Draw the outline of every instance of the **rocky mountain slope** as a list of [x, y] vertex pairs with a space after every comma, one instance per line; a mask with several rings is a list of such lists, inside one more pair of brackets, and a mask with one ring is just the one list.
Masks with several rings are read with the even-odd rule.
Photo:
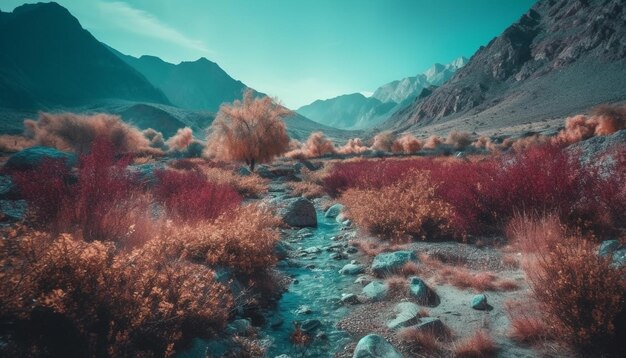
[[626, 12], [623, 0], [540, 0], [519, 20], [486, 46], [480, 48], [464, 67], [453, 75], [451, 79], [425, 98], [416, 100], [408, 107], [397, 112], [378, 128], [417, 131], [426, 126], [434, 132], [458, 129], [479, 131], [560, 117], [585, 110], [600, 103], [626, 101], [626, 40]]
[[244, 90], [248, 87], [240, 81], [234, 79], [215, 63], [205, 58], [201, 58], [195, 61], [183, 62], [176, 65], [166, 62], [155, 56], [142, 56], [138, 58], [122, 54], [117, 51], [111, 50], [124, 61], [146, 77], [150, 82], [163, 91], [169, 100], [178, 107], [196, 110], [204, 110], [216, 112], [222, 103], [228, 103], [241, 98]]
[[40, 109], [52, 105], [81, 105], [97, 99], [111, 98], [169, 104], [167, 97], [138, 72], [115, 56], [87, 31], [83, 29], [78, 21], [66, 9], [55, 3], [40, 3], [20, 6], [12, 12], [0, 12], [0, 107], [8, 107], [18, 109]]
[[467, 61], [463, 56], [446, 65], [436, 63], [423, 73], [413, 77], [409, 77], [388, 83], [377, 88], [370, 98], [358, 93], [348, 94], [325, 100], [318, 100], [297, 110], [297, 112], [317, 122], [333, 127], [345, 129], [361, 129], [376, 126], [386, 119], [393, 113], [410, 104], [421, 94], [424, 89], [443, 84], [460, 68], [464, 66]]

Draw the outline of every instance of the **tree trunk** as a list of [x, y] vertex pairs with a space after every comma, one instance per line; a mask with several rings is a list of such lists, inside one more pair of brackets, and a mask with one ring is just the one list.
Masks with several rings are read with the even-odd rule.
[[253, 172], [254, 172], [255, 163], [255, 159], [251, 159], [250, 162], [250, 171]]

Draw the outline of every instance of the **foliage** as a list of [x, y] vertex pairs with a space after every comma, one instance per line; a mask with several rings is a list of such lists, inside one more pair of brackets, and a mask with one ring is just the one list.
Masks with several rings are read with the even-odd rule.
[[221, 106], [216, 118], [211, 125], [208, 141], [208, 150], [209, 154], [223, 160], [245, 161], [253, 172], [255, 164], [267, 162], [288, 150], [289, 140], [283, 120], [286, 116], [291, 115], [291, 111], [273, 102], [271, 98], [267, 97], [255, 99], [252, 90], [247, 90], [242, 101], [237, 100], [231, 105], [225, 104]]
[[155, 173], [158, 183], [155, 189], [156, 197], [163, 205], [169, 217], [184, 222], [190, 222], [203, 220], [214, 219], [229, 210], [233, 209], [239, 205], [241, 198], [235, 189], [227, 185], [210, 182], [202, 173], [195, 171], [160, 170]]
[[348, 208], [348, 215], [354, 222], [375, 234], [379, 234], [391, 239], [399, 239], [409, 237], [423, 239], [431, 239], [439, 237], [445, 237], [450, 230], [449, 221], [451, 214], [451, 207], [435, 197], [437, 187], [432, 184], [428, 175], [422, 172], [410, 172], [403, 180], [379, 189], [349, 189], [341, 196], [341, 200]]

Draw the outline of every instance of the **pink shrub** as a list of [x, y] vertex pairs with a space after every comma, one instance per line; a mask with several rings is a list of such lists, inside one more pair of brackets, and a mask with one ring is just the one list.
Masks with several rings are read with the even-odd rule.
[[192, 129], [188, 127], [183, 127], [185, 128], [178, 129], [175, 135], [170, 138], [165, 142], [170, 150], [174, 150], [183, 151], [192, 143], [193, 139], [193, 134]]
[[187, 222], [191, 222], [216, 218], [226, 211], [237, 207], [241, 201], [241, 197], [233, 187], [226, 185], [209, 182], [203, 174], [195, 171], [187, 171], [183, 172], [171, 170], [163, 170], [157, 172], [158, 184], [155, 190], [156, 197], [162, 201], [169, 217]]

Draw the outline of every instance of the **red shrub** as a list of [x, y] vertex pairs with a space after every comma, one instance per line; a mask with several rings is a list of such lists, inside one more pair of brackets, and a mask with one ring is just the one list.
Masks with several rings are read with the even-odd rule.
[[71, 196], [71, 175], [70, 170], [64, 160], [57, 160], [49, 159], [43, 161], [37, 169], [23, 172], [15, 172], [13, 175], [13, 181], [18, 188], [22, 196], [28, 201], [30, 212], [33, 216], [33, 220], [39, 224], [45, 224], [54, 222], [60, 215], [62, 210], [67, 206], [64, 202]]
[[193, 221], [205, 219], [212, 219], [216, 218], [224, 212], [230, 209], [237, 207], [241, 201], [241, 198], [237, 191], [231, 186], [209, 182], [203, 174], [197, 172], [189, 171], [184, 172], [169, 170], [164, 170], [156, 173], [159, 182], [155, 190], [157, 197], [162, 201], [169, 216], [178, 219], [185, 221]]
[[131, 157], [125, 157], [117, 161], [113, 144], [106, 138], [95, 139], [90, 152], [80, 157], [77, 181], [72, 184], [69, 169], [59, 163], [45, 162], [41, 167], [31, 171], [15, 174], [16, 184], [31, 206], [37, 223], [56, 233], [69, 232], [87, 241], [124, 241], [128, 243], [137, 241], [147, 233], [135, 230], [138, 223], [141, 228], [145, 228], [144, 221], [149, 220], [148, 213], [149, 200], [126, 169]]

